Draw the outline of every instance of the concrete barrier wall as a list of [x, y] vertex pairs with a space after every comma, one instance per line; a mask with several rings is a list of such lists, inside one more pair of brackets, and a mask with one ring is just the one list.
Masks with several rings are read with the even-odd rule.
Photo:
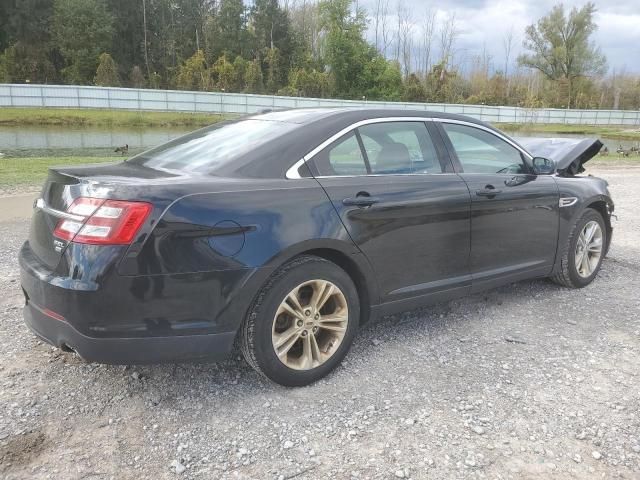
[[199, 92], [83, 86], [0, 84], [0, 107], [46, 107], [69, 108], [96, 108], [134, 110], [250, 114], [273, 108], [330, 107], [366, 107], [437, 111], [464, 114], [488, 122], [495, 122], [588, 125], [619, 125], [640, 126], [640, 111], [609, 110], [543, 109], [529, 109], [517, 107], [503, 107], [479, 105], [359, 101], [212, 92]]

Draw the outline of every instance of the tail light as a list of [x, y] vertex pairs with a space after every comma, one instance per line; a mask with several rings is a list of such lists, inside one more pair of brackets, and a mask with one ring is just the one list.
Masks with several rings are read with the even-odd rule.
[[70, 218], [64, 218], [59, 221], [54, 232], [56, 237], [76, 243], [107, 245], [130, 244], [152, 210], [152, 205], [148, 203], [79, 197], [67, 209]]

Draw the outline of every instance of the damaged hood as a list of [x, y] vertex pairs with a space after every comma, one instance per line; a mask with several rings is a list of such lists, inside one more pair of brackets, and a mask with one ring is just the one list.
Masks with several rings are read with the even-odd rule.
[[598, 154], [603, 145], [600, 140], [593, 138], [580, 139], [566, 138], [544, 138], [528, 137], [526, 138], [518, 138], [517, 141], [530, 153], [535, 157], [542, 157], [552, 160], [556, 163], [558, 175], [565, 176], [572, 176], [584, 172], [584, 164]]

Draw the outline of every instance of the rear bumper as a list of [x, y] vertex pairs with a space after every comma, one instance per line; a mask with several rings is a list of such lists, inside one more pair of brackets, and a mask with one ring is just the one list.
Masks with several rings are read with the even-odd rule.
[[79, 332], [66, 322], [49, 316], [40, 309], [28, 301], [24, 308], [24, 318], [27, 325], [38, 337], [56, 347], [74, 350], [83, 360], [107, 364], [146, 364], [198, 360], [218, 360], [226, 358], [230, 353], [233, 347], [235, 332], [226, 333], [163, 337], [99, 338], [88, 337]]
[[[24, 319], [30, 329], [45, 341], [57, 347], [72, 349], [87, 361], [111, 364], [153, 363], [224, 359], [231, 353], [238, 328], [246, 312], [247, 299], [253, 298], [260, 278], [255, 278], [256, 269], [242, 269], [214, 272], [172, 275], [134, 276], [121, 276], [116, 273], [112, 263], [94, 261], [86, 266], [79, 278], [50, 269], [39, 260], [26, 242], [19, 255], [22, 287], [25, 295]], [[79, 256], [80, 247], [73, 250]], [[260, 271], [265, 276], [269, 271]]]

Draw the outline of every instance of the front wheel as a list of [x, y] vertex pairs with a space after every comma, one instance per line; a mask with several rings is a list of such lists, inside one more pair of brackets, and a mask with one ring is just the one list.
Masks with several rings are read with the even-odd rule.
[[602, 215], [595, 210], [587, 208], [575, 223], [564, 248], [561, 260], [560, 270], [552, 279], [555, 283], [572, 288], [583, 288], [592, 282], [600, 269], [607, 245], [607, 232]]
[[356, 333], [359, 320], [360, 309], [357, 291], [352, 281], [346, 272], [331, 262], [315, 256], [301, 256], [281, 268], [264, 286], [253, 303], [241, 328], [240, 343], [243, 356], [252, 367], [271, 380], [285, 386], [300, 386], [312, 383], [325, 376], [339, 364], [347, 353]]

